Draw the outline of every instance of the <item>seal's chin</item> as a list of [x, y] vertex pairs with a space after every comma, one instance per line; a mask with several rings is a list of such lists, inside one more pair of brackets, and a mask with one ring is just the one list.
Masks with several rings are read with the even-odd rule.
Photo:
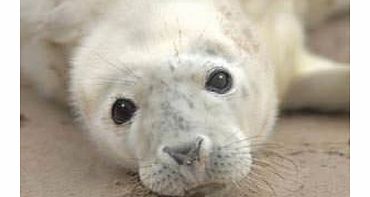
[[[185, 170], [189, 173], [184, 173], [183, 174], [184, 170], [172, 171], [170, 175], [165, 171], [171, 168], [167, 167], [166, 169], [161, 168], [154, 173], [152, 173], [149, 175], [143, 176], [142, 182], [147, 188], [151, 190], [155, 193], [161, 196], [176, 196], [197, 197], [201, 197], [212, 194], [221, 190], [225, 189], [227, 186], [227, 182], [224, 180], [216, 180], [204, 175], [198, 171], [192, 172]], [[165, 176], [160, 176], [158, 171], [162, 174], [165, 173]], [[149, 182], [145, 177], [151, 177]], [[168, 177], [175, 177], [172, 179]]]
[[221, 182], [206, 182], [197, 185], [191, 188], [185, 192], [186, 195], [184, 196], [195, 197], [201, 197], [210, 194], [214, 193], [225, 188], [226, 186], [226, 184]]

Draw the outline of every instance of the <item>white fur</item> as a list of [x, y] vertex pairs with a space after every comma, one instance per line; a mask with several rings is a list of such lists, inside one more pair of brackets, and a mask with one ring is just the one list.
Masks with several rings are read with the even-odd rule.
[[[251, 148], [255, 142], [252, 138], [262, 142], [270, 133], [275, 121], [278, 97], [285, 108], [300, 108], [309, 107], [326, 110], [348, 109], [349, 70], [344, 67], [336, 67], [336, 63], [314, 56], [305, 50], [302, 26], [294, 1], [274, 2], [267, 7], [256, 0], [243, 0], [242, 9], [238, 2], [205, 0], [191, 1], [180, 0], [176, 1], [161, 0], [145, 1], [111, 0], [76, 0], [72, 1], [22, 0], [22, 73], [45, 95], [64, 101], [64, 92], [68, 87], [71, 103], [99, 149], [113, 161], [128, 168], [138, 169], [143, 183], [155, 192], [167, 195], [181, 195], [199, 183], [213, 181], [226, 183], [239, 180], [249, 173], [252, 160]], [[208, 165], [194, 169], [176, 165], [161, 149], [165, 146], [172, 146], [191, 142], [200, 137], [204, 140], [201, 150], [201, 156]], [[229, 71], [233, 78], [233, 88], [228, 94], [220, 95], [206, 91], [204, 86], [207, 75], [216, 67], [222, 67]], [[111, 119], [111, 108], [116, 99], [122, 97], [135, 101], [139, 109], [129, 124], [115, 125]]]

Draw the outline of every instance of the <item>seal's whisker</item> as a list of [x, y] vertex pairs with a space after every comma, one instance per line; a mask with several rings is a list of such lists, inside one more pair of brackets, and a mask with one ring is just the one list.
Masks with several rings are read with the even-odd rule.
[[[263, 165], [255, 164], [254, 166], [254, 170], [269, 173], [278, 177], [285, 180], [286, 178], [287, 180], [286, 176], [291, 176], [295, 174], [294, 172], [293, 174], [291, 168], [288, 168], [288, 169], [280, 164], [273, 163], [269, 163], [269, 165]], [[282, 175], [283, 173], [284, 175], [284, 176]]]
[[280, 173], [279, 173], [277, 169], [266, 169], [266, 166], [265, 168], [260, 166], [256, 167], [258, 166], [254, 166], [252, 167], [253, 169], [251, 170], [257, 174], [261, 174], [260, 175], [264, 174], [268, 174], [268, 176], [266, 176], [272, 178], [272, 176], [279, 178], [281, 180], [288, 180], [288, 178], [284, 176]]
[[129, 79], [125, 79], [118, 77], [113, 76], [111, 77], [95, 77], [92, 79], [97, 80], [103, 82], [125, 82], [136, 83], [136, 80]]
[[285, 179], [286, 178], [279, 173], [280, 171], [283, 172], [283, 169], [285, 170], [285, 168], [283, 168], [280, 170], [278, 169], [281, 167], [280, 164], [270, 163], [267, 162], [269, 161], [260, 160], [262, 159], [250, 158], [244, 158], [252, 161], [252, 170], [254, 170], [257, 172], [259, 172], [259, 170], [267, 172], [269, 172], [275, 175], [281, 179]]
[[249, 177], [240, 181], [242, 184], [247, 185], [248, 185], [250, 190], [252, 186], [254, 189], [254, 193], [257, 194], [263, 192], [262, 194], [265, 196], [266, 195], [271, 195], [273, 192], [269, 186], [266, 186], [266, 182], [267, 182], [265, 179], [261, 180], [256, 178], [256, 177], [249, 176]]
[[118, 71], [122, 73], [123, 74], [129, 74], [136, 78], [137, 79], [141, 79], [141, 77], [140, 77], [132, 71], [129, 67], [123, 65], [125, 64], [121, 62], [121, 64], [119, 66], [115, 64], [111, 61], [110, 61], [106, 58], [101, 55], [102, 54], [95, 52], [97, 51], [92, 51], [95, 55], [97, 57], [104, 61], [109, 65], [114, 68]]
[[272, 195], [276, 197], [277, 195], [275, 189], [272, 185], [270, 185], [272, 184], [265, 179], [260, 180], [265, 183], [265, 184], [270, 190], [271, 192], [272, 190]]
[[150, 168], [151, 167], [159, 166], [161, 164], [157, 163], [151, 163], [153, 164], [142, 165], [141, 164], [140, 169]]
[[[264, 157], [268, 158], [275, 157], [281, 160], [282, 161], [286, 161], [290, 163], [294, 168], [295, 171], [298, 172], [298, 167], [296, 163], [292, 160], [285, 156], [275, 151], [269, 150], [260, 150], [256, 152], [255, 153], [255, 154], [259, 154]], [[275, 160], [271, 160], [271, 162], [275, 163], [277, 163], [273, 161]], [[278, 162], [280, 163], [281, 166], [282, 164], [282, 162]], [[289, 167], [285, 167], [288, 169], [289, 169]], [[253, 151], [252, 152], [253, 154]]]
[[276, 194], [276, 192], [274, 188], [271, 183], [267, 181], [264, 177], [258, 174], [251, 172], [250, 173], [250, 178], [253, 180], [262, 182], [262, 184], [266, 185], [269, 189], [269, 191], [273, 193], [274, 196], [278, 196]]
[[277, 185], [278, 188], [284, 189], [290, 192], [296, 192], [301, 189], [303, 184], [299, 180], [299, 172], [295, 163], [286, 157], [280, 154], [275, 152], [278, 156], [274, 157], [284, 160], [282, 161], [275, 161], [273, 157], [267, 157], [264, 155], [258, 155], [257, 157], [265, 156], [263, 160], [259, 159], [255, 159], [255, 163], [252, 163], [252, 167], [251, 174], [258, 174], [267, 177], [272, 178], [273, 176], [278, 178], [288, 184], [281, 185]]
[[233, 185], [235, 186], [239, 193], [240, 191], [242, 194], [240, 195], [244, 196], [248, 196], [246, 192], [237, 181], [232, 180]]
[[231, 132], [231, 134], [227, 137], [226, 137], [225, 141], [227, 142], [232, 138], [230, 137], [235, 137], [238, 131], [238, 130], [233, 131], [235, 132]]
[[232, 144], [225, 147], [223, 148], [228, 149], [236, 149], [256, 147], [271, 148], [281, 148], [283, 147], [279, 144], [271, 143], [256, 143], [254, 144], [246, 144], [248, 145], [240, 144]]
[[261, 189], [258, 187], [257, 187], [255, 182], [254, 179], [250, 178], [245, 178], [247, 179], [244, 179], [240, 181], [239, 181], [242, 185], [246, 186], [248, 190], [254, 194], [259, 194], [261, 193]]
[[112, 81], [104, 81], [102, 80], [100, 81], [88, 83], [86, 84], [93, 85], [100, 85], [105, 86], [111, 84], [116, 84], [126, 86], [132, 86], [136, 84], [135, 82], [127, 81], [128, 82]]
[[254, 139], [262, 138], [262, 136], [251, 136], [253, 137], [248, 137], [237, 140], [224, 145], [222, 146], [226, 147], [224, 146], [229, 146], [231, 144], [237, 143], [241, 143], [245, 141], [252, 141]]
[[[278, 172], [279, 170], [275, 167], [268, 163], [264, 164], [261, 164], [261, 161], [256, 161], [254, 159], [254, 163], [255, 162], [253, 166], [252, 165], [253, 170], [256, 170], [258, 172], [260, 170], [268, 171], [272, 173], [281, 179], [285, 179], [286, 178], [279, 173]], [[256, 164], [256, 162], [260, 163], [258, 164]]]

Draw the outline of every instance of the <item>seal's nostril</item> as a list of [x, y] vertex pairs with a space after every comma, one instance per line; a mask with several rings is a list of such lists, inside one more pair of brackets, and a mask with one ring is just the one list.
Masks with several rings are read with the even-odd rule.
[[199, 155], [199, 153], [203, 140], [203, 138], [198, 137], [196, 140], [195, 145], [196, 143], [196, 147], [195, 147]]
[[202, 138], [197, 138], [194, 143], [185, 144], [177, 146], [170, 147], [166, 146], [163, 148], [163, 152], [167, 153], [170, 156], [175, 160], [177, 164], [182, 165], [186, 164], [187, 165], [192, 165], [195, 161], [199, 161], [200, 150], [203, 140]]
[[177, 164], [182, 165], [184, 164], [185, 160], [187, 160], [187, 154], [189, 151], [185, 149], [181, 148], [180, 150], [178, 147], [169, 147], [167, 146], [163, 148], [163, 151], [173, 158], [175, 160]]

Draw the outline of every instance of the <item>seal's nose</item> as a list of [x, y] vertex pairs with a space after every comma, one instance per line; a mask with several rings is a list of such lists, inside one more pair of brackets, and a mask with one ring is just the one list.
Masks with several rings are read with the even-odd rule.
[[169, 155], [175, 160], [178, 165], [191, 165], [195, 162], [200, 160], [200, 149], [202, 145], [203, 139], [199, 137], [195, 139], [195, 142], [184, 144], [177, 146], [171, 146], [173, 147], [165, 146], [162, 150]]

